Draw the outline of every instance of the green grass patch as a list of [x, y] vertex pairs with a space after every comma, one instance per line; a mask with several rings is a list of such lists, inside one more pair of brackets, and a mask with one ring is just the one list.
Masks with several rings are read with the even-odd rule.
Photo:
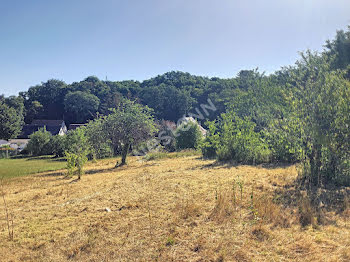
[[183, 157], [198, 155], [202, 155], [200, 151], [192, 150], [183, 150], [183, 151], [168, 153], [170, 152], [155, 152], [149, 153], [143, 158], [148, 161], [162, 159], [169, 159]]
[[48, 171], [53, 171], [63, 169], [66, 167], [66, 161], [62, 158], [54, 158], [51, 156], [43, 156], [41, 157], [22, 157], [6, 159], [0, 159], [0, 178], [10, 178], [22, 176]]

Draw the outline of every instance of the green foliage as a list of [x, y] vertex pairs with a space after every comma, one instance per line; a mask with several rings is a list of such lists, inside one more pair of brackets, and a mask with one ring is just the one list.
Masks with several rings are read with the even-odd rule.
[[200, 129], [197, 123], [192, 121], [188, 121], [181, 124], [177, 129], [175, 134], [176, 142], [176, 148], [177, 150], [190, 149], [197, 149], [199, 146], [202, 139], [202, 135], [200, 131]]
[[63, 103], [64, 97], [67, 91], [67, 87], [65, 83], [59, 80], [51, 79], [39, 85], [32, 87], [26, 92], [21, 93], [21, 96], [25, 98], [26, 111], [30, 113], [26, 119], [26, 122], [29, 123], [33, 118], [40, 119], [61, 119], [64, 114], [64, 107]]
[[22, 102], [14, 98], [4, 99], [0, 96], [0, 139], [3, 139], [7, 140], [16, 137], [20, 132], [22, 128], [23, 120], [23, 100]]
[[149, 87], [141, 91], [140, 96], [142, 101], [154, 110], [158, 119], [164, 119], [176, 121], [182, 116], [187, 113], [191, 107], [192, 100], [189, 95], [184, 91], [180, 90], [173, 86], [169, 86], [162, 84], [156, 87]]
[[217, 151], [219, 144], [220, 138], [218, 133], [217, 132], [216, 122], [214, 121], [208, 121], [206, 124], [208, 128], [207, 134], [206, 136], [200, 145], [200, 148], [204, 157], [207, 158], [213, 158], [217, 156]]
[[88, 151], [82, 149], [75, 153], [71, 153], [67, 151], [66, 150], [65, 155], [67, 162], [66, 169], [67, 167], [67, 174], [68, 176], [72, 176], [75, 174], [79, 175], [78, 176], [78, 179], [81, 179], [81, 177], [84, 173], [84, 169], [83, 168], [86, 163], [88, 160], [87, 156], [88, 152]]
[[324, 57], [307, 52], [297, 64], [293, 78], [295, 85], [295, 89], [294, 106], [303, 131], [303, 145], [306, 156], [303, 162], [304, 168], [303, 174], [307, 180], [313, 184], [320, 186], [329, 182], [345, 184], [350, 184], [350, 177], [348, 176], [350, 168], [348, 164], [347, 158], [350, 148], [349, 132], [350, 120], [350, 82], [344, 78], [345, 72], [339, 71], [334, 72], [330, 71], [329, 65]]
[[27, 145], [26, 147], [29, 153], [33, 155], [38, 156], [42, 155], [49, 154], [48, 149], [48, 145], [50, 141], [52, 136], [50, 132], [46, 131], [46, 128], [42, 128], [40, 129], [29, 136], [30, 140]]
[[71, 131], [68, 132], [65, 138], [65, 151], [69, 152], [70, 153], [75, 153], [86, 152], [86, 156], [90, 151], [90, 147], [89, 140], [86, 134], [84, 126]]
[[[233, 112], [232, 111], [221, 115], [221, 117], [216, 124], [216, 128], [212, 127], [209, 134], [204, 142], [211, 146], [211, 150], [216, 149], [216, 154], [219, 160], [233, 160], [242, 163], [257, 164], [271, 161], [270, 160], [271, 152], [263, 138], [261, 132], [256, 132], [255, 129], [256, 125], [250, 120], [248, 118], [242, 119]], [[206, 150], [208, 150], [208, 146], [206, 146]]]
[[47, 150], [49, 153], [58, 157], [63, 157], [67, 146], [66, 143], [66, 136], [54, 135], [56, 136], [52, 136], [48, 144], [49, 144], [49, 146]]
[[88, 143], [89, 143], [91, 147], [91, 151], [93, 158], [101, 159], [101, 158], [113, 156], [113, 153], [111, 145], [111, 140], [108, 138], [106, 133], [103, 128], [104, 120], [105, 119], [101, 117], [89, 122], [85, 129], [86, 136], [88, 137]]
[[83, 168], [88, 159], [88, 155], [91, 153], [91, 149], [88, 138], [86, 134], [86, 131], [84, 127], [81, 127], [69, 132], [66, 136], [65, 140], [66, 146], [65, 156], [67, 161], [67, 165], [68, 175], [72, 175], [76, 173], [78, 174], [78, 178], [79, 180], [84, 173]]
[[66, 95], [64, 101], [65, 110], [68, 114], [72, 116], [71, 119], [72, 120], [79, 123], [85, 123], [89, 119], [93, 119], [100, 105], [100, 101], [98, 97], [92, 94], [80, 91], [71, 92]]
[[103, 124], [102, 128], [104, 135], [110, 142], [115, 151], [121, 148], [122, 154], [122, 164], [126, 164], [126, 158], [131, 145], [136, 146], [152, 137], [157, 130], [151, 111], [147, 106], [143, 106], [129, 100], [123, 100], [119, 107], [114, 112], [103, 119]]
[[65, 155], [67, 163], [66, 167], [67, 169], [67, 175], [69, 176], [73, 176], [75, 172], [76, 169], [77, 155], [73, 153], [65, 152]]
[[345, 31], [341, 30], [337, 31], [335, 39], [331, 41], [329, 40], [327, 41], [325, 46], [327, 49], [325, 53], [329, 56], [330, 60], [330, 63], [333, 69], [345, 69], [350, 63], [350, 26], [348, 26], [348, 31]]
[[271, 122], [268, 128], [264, 131], [264, 135], [267, 142], [272, 152], [272, 156], [273, 160], [277, 161], [293, 163], [302, 160], [304, 156], [303, 139], [302, 141], [303, 136], [304, 138], [303, 129], [300, 122], [298, 118], [290, 116], [289, 118], [281, 119], [277, 119]]

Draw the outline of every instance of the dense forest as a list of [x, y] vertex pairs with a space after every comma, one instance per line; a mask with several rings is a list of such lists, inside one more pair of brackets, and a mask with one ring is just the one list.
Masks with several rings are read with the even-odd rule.
[[328, 181], [339, 183], [350, 183], [350, 131], [350, 26], [347, 31], [337, 31], [335, 38], [326, 42], [321, 53], [306, 51], [300, 54], [300, 59], [293, 65], [287, 66], [272, 74], [266, 75], [257, 69], [240, 71], [235, 77], [227, 79], [202, 77], [176, 71], [166, 73], [144, 81], [103, 81], [94, 76], [88, 77], [82, 81], [68, 84], [60, 80], [52, 79], [32, 87], [16, 96], [0, 97], [0, 138], [5, 139], [16, 137], [24, 123], [29, 123], [34, 119], [63, 119], [68, 123], [85, 123], [96, 118], [109, 115], [125, 98], [147, 106], [152, 109], [152, 113], [156, 119], [176, 121], [185, 115], [193, 113], [210, 99], [217, 109], [209, 114], [206, 122], [201, 124], [208, 129], [208, 134], [201, 145], [204, 156], [227, 160], [232, 159], [246, 163], [259, 163], [275, 161], [292, 162], [302, 161], [304, 167], [303, 171], [308, 179], [315, 184], [324, 183]]

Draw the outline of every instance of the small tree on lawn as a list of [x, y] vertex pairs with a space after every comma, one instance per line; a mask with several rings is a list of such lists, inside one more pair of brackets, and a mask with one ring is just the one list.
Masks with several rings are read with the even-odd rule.
[[106, 117], [103, 126], [104, 132], [114, 148], [115, 151], [121, 148], [122, 152], [122, 160], [121, 165], [126, 164], [126, 158], [131, 145], [136, 146], [142, 142], [152, 137], [157, 130], [153, 117], [151, 113], [151, 109], [146, 106], [143, 106], [132, 101], [127, 100], [123, 100], [120, 104], [118, 108], [114, 110], [114, 112]]
[[68, 175], [72, 175], [76, 172], [79, 180], [84, 173], [83, 168], [88, 159], [87, 157], [90, 152], [90, 145], [88, 141], [88, 138], [85, 133], [85, 129], [86, 128], [82, 127], [68, 133], [65, 139], [66, 143], [67, 151], [66, 149], [65, 154], [67, 161], [67, 165]]

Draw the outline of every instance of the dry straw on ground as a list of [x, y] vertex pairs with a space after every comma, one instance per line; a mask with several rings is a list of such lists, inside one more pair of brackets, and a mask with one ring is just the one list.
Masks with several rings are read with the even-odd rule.
[[[328, 221], [334, 221], [315, 227], [308, 225], [303, 227], [300, 223], [300, 212], [296, 205], [284, 206], [277, 192], [284, 192], [285, 186], [292, 183], [297, 176], [295, 166], [269, 168], [245, 166], [217, 165], [213, 160], [202, 160], [197, 156], [170, 159], [164, 159], [142, 163], [131, 157], [129, 166], [113, 169], [115, 160], [103, 160], [88, 166], [87, 174], [79, 182], [66, 178], [59, 172], [44, 173], [5, 181], [4, 188], [8, 208], [14, 215], [14, 241], [9, 240], [4, 208], [0, 205], [0, 260], [5, 261], [350, 261], [350, 225], [344, 212], [337, 214], [330, 211], [326, 214]], [[305, 203], [304, 210], [309, 207]]]

